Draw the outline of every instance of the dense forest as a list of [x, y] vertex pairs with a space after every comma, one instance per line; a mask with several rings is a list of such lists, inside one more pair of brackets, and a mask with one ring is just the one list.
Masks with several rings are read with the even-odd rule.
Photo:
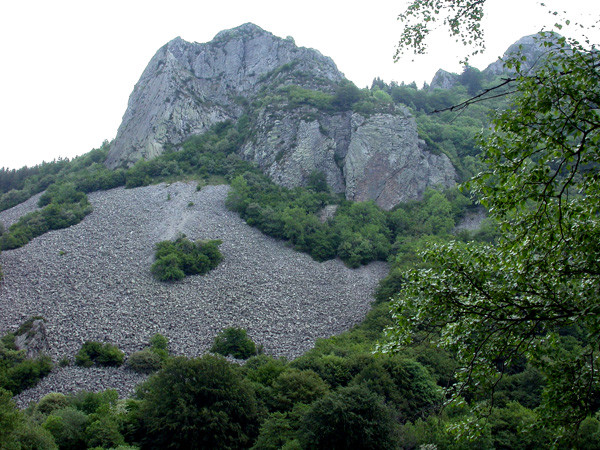
[[[155, 335], [145, 349], [126, 358], [116, 346], [87, 341], [74, 359], [80, 366], [109, 365], [152, 374], [131, 399], [119, 399], [115, 391], [69, 395], [49, 394], [23, 411], [17, 411], [10, 397], [35, 384], [53, 366], [47, 357], [29, 361], [14, 345], [15, 334], [8, 333], [0, 342], [0, 445], [4, 448], [254, 448], [258, 449], [341, 448], [544, 448], [563, 445], [578, 448], [599, 448], [600, 436], [597, 371], [586, 378], [580, 374], [596, 368], [594, 318], [585, 323], [573, 310], [592, 316], [595, 309], [584, 304], [598, 272], [588, 233], [596, 237], [597, 205], [584, 202], [597, 198], [596, 160], [581, 160], [582, 151], [561, 160], [535, 151], [527, 160], [528, 177], [518, 186], [516, 165], [482, 177], [490, 167], [507, 167], [506, 157], [493, 154], [522, 130], [515, 121], [500, 135], [493, 135], [490, 125], [502, 126], [513, 109], [534, 114], [550, 106], [530, 96], [536, 89], [525, 76], [518, 80], [523, 91], [471, 104], [458, 112], [449, 109], [502, 82], [497, 78], [467, 66], [453, 87], [443, 90], [385, 83], [377, 78], [369, 89], [360, 89], [346, 81], [335, 95], [289, 87], [282, 101], [324, 108], [350, 108], [365, 114], [396, 106], [409, 107], [430, 150], [448, 155], [464, 183], [462, 189], [428, 190], [421, 200], [402, 204], [387, 212], [370, 202], [352, 203], [330, 192], [322, 173], [312, 173], [307, 187], [288, 189], [277, 185], [235, 152], [250, 134], [252, 117], [220, 124], [151, 161], [141, 161], [128, 169], [107, 170], [104, 164], [110, 143], [77, 158], [0, 172], [0, 208], [7, 209], [41, 192], [38, 209], [0, 232], [0, 250], [14, 249], [50, 230], [71, 226], [93, 212], [86, 193], [123, 186], [129, 188], [177, 180], [231, 185], [226, 205], [251, 225], [320, 261], [339, 258], [352, 268], [377, 260], [389, 262], [390, 274], [380, 282], [371, 310], [363, 322], [340, 336], [319, 340], [313, 349], [291, 362], [263, 354], [242, 329], [228, 329], [216, 338], [211, 354], [196, 359], [170, 355], [167, 336]], [[194, 243], [183, 238], [157, 245], [156, 277], [173, 281], [187, 274], [204, 273], [219, 264], [218, 242]], [[556, 320], [529, 320], [538, 298], [546, 299]], [[475, 232], [456, 227], [467, 214], [490, 214]], [[588, 54], [580, 49], [560, 61], [567, 70], [586, 62]], [[584, 136], [597, 144], [597, 115], [579, 119], [591, 124]], [[547, 227], [539, 214], [564, 219], [560, 233]], [[518, 238], [529, 233], [533, 223], [542, 249]], [[468, 304], [465, 294], [474, 290], [485, 300]], [[565, 389], [565, 371], [580, 389]], [[544, 271], [564, 281], [565, 289], [545, 277]], [[541, 133], [549, 136], [554, 129], [540, 120]], [[555, 260], [547, 249], [555, 246], [560, 250]], [[540, 253], [557, 267], [541, 264]], [[554, 195], [558, 192], [572, 194], [568, 201]], [[574, 298], [572, 303], [559, 303], [558, 297]], [[582, 81], [584, 74], [559, 87]], [[523, 283], [536, 292], [519, 291]], [[483, 322], [472, 319], [482, 315], [491, 320]], [[495, 186], [513, 189], [501, 194]], [[552, 338], [551, 352], [543, 343]], [[522, 187], [552, 186], [547, 190]], [[565, 245], [559, 233], [569, 234]], [[577, 219], [584, 211], [590, 220]], [[323, 219], [325, 209], [335, 212]], [[224, 357], [233, 355], [241, 365]]]

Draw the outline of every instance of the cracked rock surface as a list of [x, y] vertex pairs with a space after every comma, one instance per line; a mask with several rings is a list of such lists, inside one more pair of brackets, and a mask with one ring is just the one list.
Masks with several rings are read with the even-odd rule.
[[[312, 347], [316, 339], [341, 333], [362, 320], [369, 309], [373, 291], [378, 281], [387, 274], [387, 264], [373, 263], [359, 269], [348, 269], [339, 259], [320, 263], [249, 226], [224, 205], [229, 186], [207, 186], [197, 192], [195, 183], [173, 183], [130, 189], [117, 188], [88, 195], [95, 210], [79, 224], [38, 237], [22, 248], [3, 252], [0, 261], [5, 277], [0, 287], [0, 333], [14, 331], [27, 318], [36, 315], [45, 316], [51, 355], [55, 361], [65, 357], [72, 359], [85, 340], [113, 342], [128, 355], [146, 346], [151, 336], [159, 332], [169, 339], [171, 353], [189, 356], [203, 355], [212, 344], [216, 334], [226, 327], [243, 327], [257, 344], [262, 344], [267, 354], [295, 358]], [[191, 239], [221, 239], [224, 260], [217, 268], [203, 276], [193, 276], [176, 283], [164, 283], [154, 280], [150, 273], [155, 243], [176, 237], [181, 231]], [[21, 406], [52, 391], [69, 392], [81, 389], [96, 390], [115, 388], [124, 396], [144, 377], [124, 369], [83, 369], [71, 366], [55, 370], [35, 388], [21, 394], [17, 399]], [[0, 213], [0, 221], [8, 225], [22, 214], [35, 209], [36, 199]]]

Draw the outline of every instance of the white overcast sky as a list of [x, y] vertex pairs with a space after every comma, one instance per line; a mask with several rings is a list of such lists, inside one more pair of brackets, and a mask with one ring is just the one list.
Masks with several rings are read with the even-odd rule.
[[[410, 55], [393, 64], [394, 49], [402, 28], [396, 17], [409, 2], [405, 0], [374, 0], [367, 2], [308, 0], [291, 2], [270, 0], [193, 0], [105, 0], [101, 1], [79, 0], [2, 0], [0, 7], [0, 167], [15, 168], [82, 154], [114, 138], [126, 108], [129, 95], [151, 57], [165, 43], [178, 36], [189, 41], [208, 42], [220, 31], [251, 22], [280, 37], [293, 36], [297, 45], [314, 48], [333, 59], [341, 71], [361, 88], [369, 86], [376, 76], [388, 81], [428, 83], [438, 68], [460, 72], [458, 61], [465, 51], [444, 34], [436, 35], [428, 54], [412, 62]], [[481, 70], [502, 54], [507, 47], [521, 37], [553, 24], [555, 20], [534, 0], [487, 0], [485, 25], [487, 52], [470, 62]], [[569, 17], [589, 23], [600, 18], [600, 0], [547, 0], [548, 7], [568, 8]], [[596, 43], [600, 43], [597, 33], [590, 33]]]

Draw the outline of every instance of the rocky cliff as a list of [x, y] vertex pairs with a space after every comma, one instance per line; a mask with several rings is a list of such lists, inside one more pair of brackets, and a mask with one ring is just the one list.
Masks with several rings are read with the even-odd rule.
[[406, 110], [393, 108], [371, 114], [358, 114], [349, 107], [325, 107], [309, 102], [292, 102], [289, 87], [297, 89], [296, 93], [332, 98], [343, 84], [344, 77], [331, 59], [312, 49], [297, 47], [291, 38], [281, 39], [252, 24], [247, 24], [219, 33], [212, 41], [203, 44], [189, 43], [177, 37], [160, 49], [150, 62], [130, 96], [128, 107], [107, 159], [108, 167], [128, 166], [141, 159], [150, 159], [159, 155], [167, 148], [175, 148], [191, 135], [202, 133], [215, 123], [245, 117], [249, 124], [250, 136], [240, 150], [241, 155], [255, 162], [278, 183], [290, 187], [305, 185], [312, 172], [323, 172], [331, 189], [353, 200], [374, 200], [387, 210], [401, 201], [418, 198], [427, 186], [438, 185], [449, 186], [455, 182], [455, 171], [447, 157], [430, 153], [418, 136], [415, 123]]
[[373, 200], [384, 209], [390, 209], [398, 203], [420, 197], [427, 187], [433, 185], [452, 186], [456, 176], [454, 168], [446, 155], [434, 155], [425, 148], [425, 142], [419, 139], [414, 119], [406, 109], [397, 108], [393, 113], [380, 113], [366, 116], [350, 111], [333, 114], [325, 114], [309, 107], [292, 112], [279, 110], [262, 110], [256, 123], [257, 137], [242, 147], [242, 152], [246, 158], [254, 160], [276, 183], [289, 187], [303, 185], [311, 172], [323, 172], [329, 185], [335, 193], [344, 193], [347, 199], [357, 201]]
[[503, 63], [511, 58], [519, 56], [525, 58], [523, 66], [529, 68], [535, 65], [550, 52], [553, 51], [553, 47], [545, 47], [544, 41], [555, 42], [560, 39], [560, 35], [553, 33], [547, 33], [544, 35], [537, 33], [535, 34], [523, 37], [510, 46], [506, 51], [502, 57], [484, 69], [484, 73], [495, 75], [500, 75], [506, 73], [514, 73], [513, 71], [507, 70]]
[[151, 60], [130, 96], [127, 109], [112, 146], [107, 162], [108, 167], [128, 166], [140, 159], [150, 159], [162, 153], [166, 147], [180, 144], [186, 137], [204, 132], [213, 124], [229, 119], [237, 119], [241, 116], [248, 101], [277, 74], [275, 70], [294, 62], [296, 72], [310, 71], [311, 75], [333, 82], [342, 80], [343, 76], [330, 58], [325, 57], [315, 50], [297, 47], [292, 39], [281, 39], [252, 24], [246, 24], [237, 28], [220, 32], [211, 42], [202, 44], [187, 42], [180, 38], [175, 38], [160, 49]]

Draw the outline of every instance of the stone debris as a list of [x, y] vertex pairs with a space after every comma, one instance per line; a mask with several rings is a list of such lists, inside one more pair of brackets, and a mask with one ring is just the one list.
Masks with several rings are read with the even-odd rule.
[[[357, 269], [348, 269], [339, 259], [320, 263], [249, 226], [224, 205], [229, 186], [207, 186], [197, 192], [195, 183], [178, 182], [131, 189], [118, 188], [88, 195], [95, 210], [79, 224], [38, 237], [20, 249], [2, 252], [0, 261], [5, 277], [0, 286], [0, 333], [13, 332], [30, 316], [45, 317], [51, 357], [56, 361], [74, 356], [86, 340], [114, 343], [128, 355], [145, 347], [153, 334], [161, 333], [169, 339], [171, 353], [193, 357], [204, 354], [212, 344], [216, 334], [226, 327], [243, 327], [257, 344], [262, 344], [267, 354], [295, 358], [314, 346], [316, 339], [341, 333], [361, 321], [369, 310], [373, 291], [379, 280], [387, 274], [387, 264], [379, 262]], [[155, 243], [176, 237], [180, 232], [192, 239], [221, 239], [224, 260], [216, 269], [203, 276], [193, 276], [176, 283], [163, 283], [155, 280], [150, 273]], [[114, 388], [126, 396], [140, 377], [123, 369], [83, 369], [68, 367], [55, 370], [35, 388], [18, 396], [21, 406], [52, 391], [69, 392], [80, 389], [98, 390]], [[0, 213], [0, 222], [10, 222], [15, 215], [14, 208]], [[35, 201], [17, 207], [22, 214], [35, 207]]]

